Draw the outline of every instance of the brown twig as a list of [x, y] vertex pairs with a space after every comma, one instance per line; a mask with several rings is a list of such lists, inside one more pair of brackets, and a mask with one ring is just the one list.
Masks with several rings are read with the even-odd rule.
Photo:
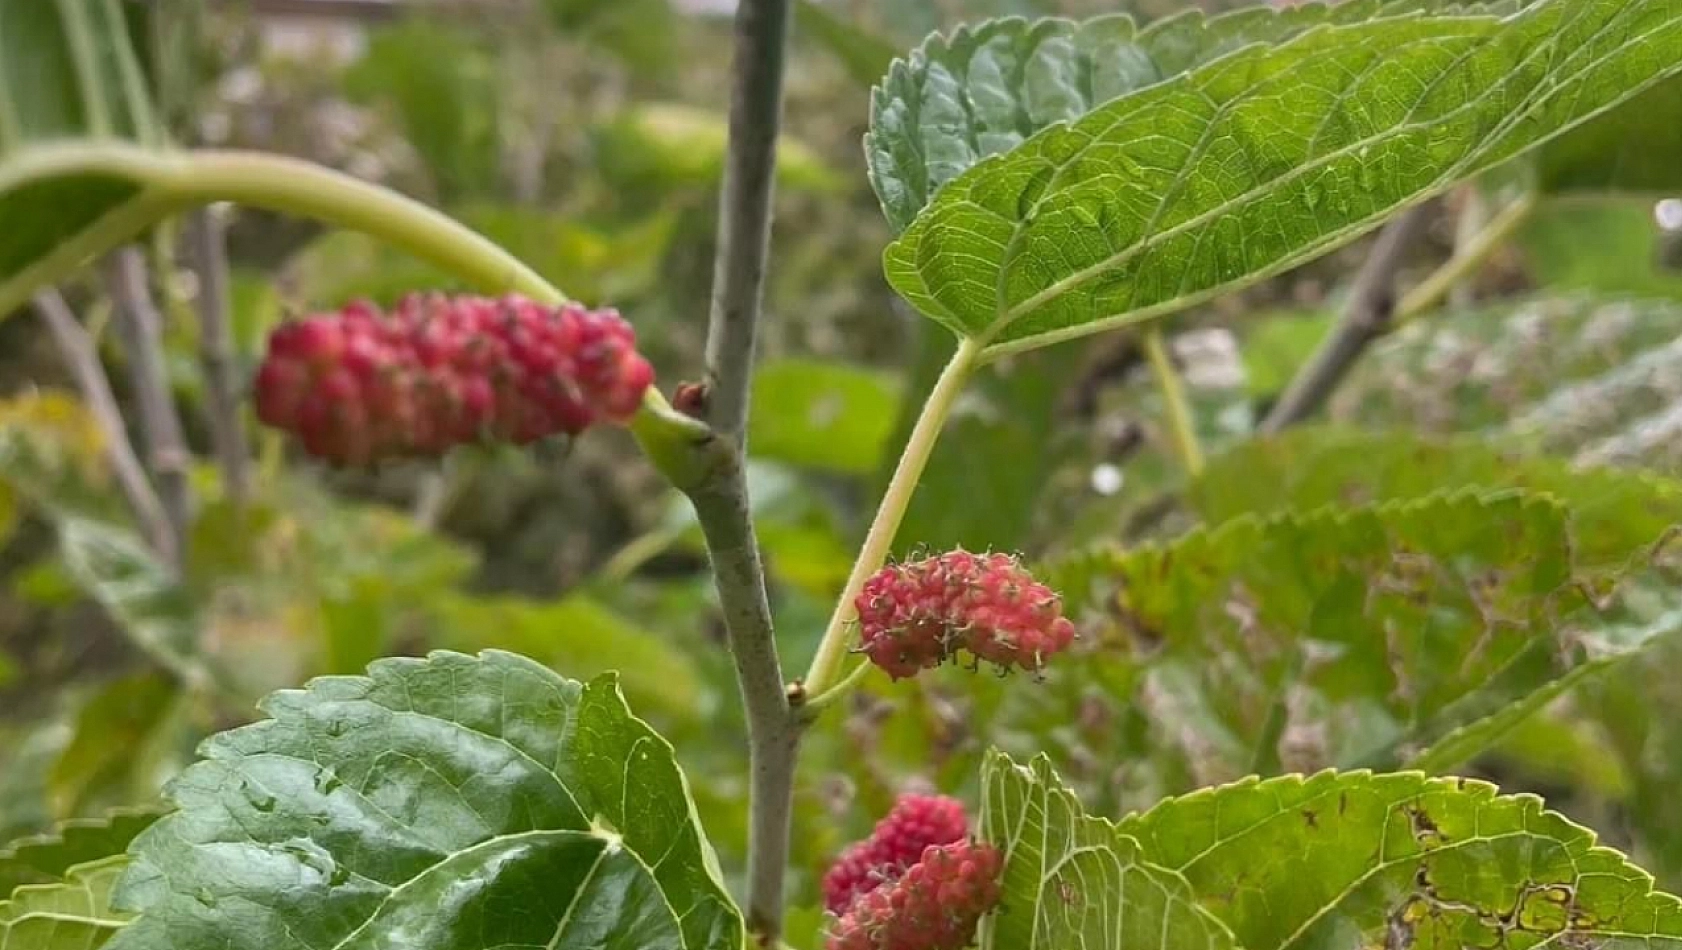
[[748, 721], [751, 770], [747, 913], [748, 928], [762, 947], [777, 947], [782, 929], [796, 750], [801, 729], [786, 691], [767, 597], [765, 573], [751, 517], [744, 469], [745, 433], [768, 250], [789, 16], [789, 0], [741, 0], [736, 9], [732, 96], [706, 354], [707, 372], [703, 415], [714, 436], [700, 449], [713, 457], [697, 469], [706, 474], [683, 488], [695, 507], [708, 549]]
[[196, 307], [199, 323], [199, 353], [204, 379], [212, 442], [219, 464], [227, 497], [237, 507], [243, 507], [248, 496], [250, 456], [241, 415], [239, 373], [231, 327], [224, 221], [213, 206], [190, 214], [186, 219], [186, 230], [192, 266], [198, 281]]
[[186, 560], [186, 538], [190, 515], [189, 454], [169, 385], [162, 339], [164, 321], [152, 297], [145, 258], [138, 247], [129, 246], [116, 250], [107, 261], [106, 284], [114, 305], [116, 327], [122, 340], [138, 410], [145, 452], [143, 458], [157, 488], [173, 541], [169, 561], [179, 570]]
[[92, 338], [57, 291], [47, 290], [36, 294], [33, 301], [36, 309], [46, 324], [65, 364], [103, 436], [107, 457], [119, 487], [145, 538], [166, 561], [175, 562], [175, 535], [160, 499], [148, 480], [143, 466], [129, 438], [121, 412]]
[[1275, 433], [1310, 416], [1320, 408], [1371, 343], [1388, 331], [1396, 305], [1395, 280], [1408, 250], [1414, 246], [1428, 224], [1432, 205], [1428, 203], [1408, 209], [1384, 227], [1356, 278], [1338, 322], [1308, 363], [1301, 369], [1272, 408], [1259, 430], [1264, 434]]

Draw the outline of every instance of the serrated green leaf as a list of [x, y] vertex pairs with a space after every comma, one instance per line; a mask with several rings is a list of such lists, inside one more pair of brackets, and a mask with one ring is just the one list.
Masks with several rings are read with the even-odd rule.
[[1066, 125], [1051, 126], [1005, 154], [981, 162], [947, 184], [884, 255], [889, 281], [908, 301], [958, 334], [985, 340], [993, 354], [1036, 347], [1170, 312], [1229, 288], [1270, 275], [1351, 239], [1398, 209], [1562, 133], [1682, 69], [1682, 62], [1660, 52], [1682, 43], [1682, 11], [1670, 0], [1541, 0], [1510, 16], [1450, 15], [1387, 18], [1309, 30], [1280, 45], [1249, 47], [1094, 109]]
[[51, 883], [62, 880], [73, 866], [124, 853], [131, 840], [162, 815], [162, 808], [118, 808], [99, 818], [75, 819], [60, 823], [50, 832], [18, 839], [0, 848], [0, 893], [8, 893], [21, 884]]
[[1208, 788], [1121, 821], [1119, 831], [1136, 837], [1149, 860], [1184, 875], [1206, 910], [1227, 924], [1248, 950], [1324, 947], [1403, 946], [1424, 950], [1487, 946], [1682, 946], [1682, 900], [1655, 890], [1652, 878], [1617, 852], [1598, 845], [1592, 832], [1549, 810], [1533, 795], [1500, 796], [1494, 785], [1465, 779], [1433, 779], [1417, 774], [1324, 773]]
[[1251, 514], [1309, 510], [1329, 505], [1363, 505], [1412, 499], [1455, 488], [1521, 489], [1550, 495], [1569, 509], [1577, 564], [1591, 569], [1618, 568], [1635, 552], [1658, 540], [1671, 525], [1682, 520], [1682, 483], [1642, 472], [1599, 467], [1579, 467], [1559, 459], [1529, 455], [1516, 448], [1503, 448], [1486, 437], [1429, 438], [1401, 429], [1356, 430], [1332, 427], [1301, 427], [1274, 437], [1250, 441], [1212, 459], [1201, 478], [1187, 490], [1192, 509], [1212, 523]]
[[179, 809], [136, 838], [116, 905], [142, 913], [111, 945], [119, 950], [267, 949], [279, 946], [448, 948], [538, 945], [563, 950], [610, 947], [740, 950], [744, 934], [739, 915], [725, 892], [670, 747], [627, 709], [611, 676], [580, 685], [516, 655], [490, 651], [475, 657], [437, 651], [425, 659], [379, 660], [364, 677], [328, 677], [269, 697], [262, 706], [270, 719], [215, 736], [202, 746], [203, 759], [174, 782], [168, 793]]
[[949, 35], [934, 33], [905, 60], [894, 62], [873, 93], [866, 151], [872, 183], [894, 232], [906, 229], [942, 186], [983, 159], [1010, 150], [1054, 124], [1076, 120], [1098, 106], [1208, 62], [1251, 43], [1277, 43], [1324, 23], [1353, 23], [1418, 6], [1377, 0], [1356, 0], [1330, 8], [1320, 5], [1284, 8], [1255, 7], [1211, 18], [1194, 8], [1142, 28], [1126, 13], [1085, 21], [1008, 17], [959, 27]]
[[[1177, 750], [1199, 784], [1232, 780], [1250, 772], [1297, 771], [1405, 760], [1461, 726], [1496, 714], [1587, 664], [1636, 651], [1682, 624], [1674, 613], [1648, 614], [1645, 600], [1590, 602], [1583, 591], [1604, 589], [1624, 575], [1623, 564], [1592, 570], [1577, 560], [1566, 507], [1546, 496], [1509, 492], [1484, 497], [1465, 492], [1371, 507], [1240, 519], [1162, 545], [1054, 564], [1043, 575], [1075, 602], [1097, 600], [1085, 622], [1100, 637], [1112, 628], [1147, 670], [1137, 698], [1163, 749]], [[1624, 550], [1634, 567], [1644, 566], [1650, 535]]]
[[114, 886], [127, 865], [127, 857], [120, 855], [69, 869], [62, 883], [22, 886], [11, 892], [10, 900], [0, 902], [0, 950], [91, 950], [105, 945], [127, 921], [127, 916], [111, 909], [111, 897]]
[[1199, 906], [1187, 882], [1177, 874], [1152, 865], [1136, 841], [1105, 820], [1087, 816], [1073, 794], [1061, 785], [1045, 756], [1037, 757], [1029, 768], [1018, 766], [1000, 752], [989, 754], [982, 772], [983, 795], [980, 837], [1006, 854], [999, 908], [983, 919], [979, 940], [981, 950], [1033, 950], [1074, 947], [1090, 950], [1220, 950], [1237, 946], [1226, 927]]

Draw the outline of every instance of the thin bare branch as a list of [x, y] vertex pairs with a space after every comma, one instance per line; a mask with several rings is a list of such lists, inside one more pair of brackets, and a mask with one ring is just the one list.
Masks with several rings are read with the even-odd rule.
[[236, 507], [243, 507], [249, 492], [250, 452], [241, 415], [241, 390], [235, 349], [231, 328], [224, 220], [213, 206], [188, 214], [185, 224], [191, 262], [198, 284], [195, 303], [199, 321], [199, 348], [213, 446], [218, 460], [227, 497]]
[[707, 348], [708, 402], [706, 420], [714, 430], [741, 442], [745, 428], [768, 250], [789, 16], [789, 0], [741, 0], [737, 7], [729, 143], [722, 190]]
[[1431, 216], [1431, 202], [1408, 209], [1383, 228], [1357, 277], [1338, 321], [1315, 354], [1290, 383], [1260, 427], [1263, 434], [1273, 434], [1312, 415], [1322, 406], [1369, 345], [1388, 330], [1396, 305], [1395, 281], [1406, 254], [1423, 234]]
[[748, 721], [751, 768], [747, 924], [760, 947], [778, 947], [782, 927], [796, 751], [801, 729], [786, 691], [767, 596], [765, 575], [751, 516], [744, 469], [745, 433], [767, 257], [789, 17], [789, 0], [740, 0], [736, 9], [731, 107], [707, 345], [707, 372], [703, 415], [713, 435], [696, 449], [696, 479], [681, 487], [693, 502], [706, 541]]
[[151, 294], [146, 260], [138, 247], [128, 246], [115, 251], [107, 261], [106, 284], [114, 305], [116, 327], [124, 345], [145, 448], [143, 458], [154, 481], [175, 541], [171, 562], [179, 569], [185, 564], [186, 536], [190, 516], [189, 455], [177, 410], [170, 391], [162, 338], [164, 321]]
[[52, 336], [64, 362], [103, 435], [107, 457], [121, 492], [148, 542], [169, 563], [175, 560], [175, 536], [161, 501], [152, 486], [129, 438], [124, 420], [92, 338], [57, 291], [48, 290], [35, 294], [34, 304]]

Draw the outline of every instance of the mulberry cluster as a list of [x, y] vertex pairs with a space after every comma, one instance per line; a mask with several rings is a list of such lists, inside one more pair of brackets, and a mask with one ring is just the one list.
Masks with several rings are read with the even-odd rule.
[[926, 847], [919, 860], [896, 879], [859, 896], [841, 917], [830, 933], [826, 950], [961, 950], [972, 942], [981, 916], [996, 906], [1000, 898], [999, 878], [1004, 860], [998, 850], [986, 844], [962, 841]]
[[499, 299], [412, 293], [387, 314], [371, 304], [354, 303], [338, 311], [287, 322], [274, 330], [255, 384], [256, 409], [261, 422], [297, 435], [309, 453], [337, 464], [363, 464], [403, 457], [436, 457], [459, 445], [485, 441], [527, 444], [551, 435], [578, 433], [596, 422], [625, 422], [635, 413], [654, 372], [636, 350], [633, 329], [612, 309], [592, 311], [575, 304], [546, 306], [513, 294]]
[[823, 880], [826, 907], [832, 914], [842, 914], [859, 897], [900, 876], [921, 857], [928, 846], [952, 844], [967, 835], [967, 817], [962, 802], [951, 797], [908, 794], [900, 797], [892, 811], [877, 824], [869, 838], [850, 847], [837, 858]]
[[1003, 554], [978, 554], [956, 550], [927, 559], [885, 567], [867, 581], [854, 603], [858, 613], [863, 653], [893, 678], [904, 678], [939, 665], [963, 649], [1005, 671], [1015, 668], [1039, 671], [1047, 658], [1067, 648], [1076, 636], [1072, 623], [1063, 616], [1059, 595], [1034, 579], [1015, 557]]

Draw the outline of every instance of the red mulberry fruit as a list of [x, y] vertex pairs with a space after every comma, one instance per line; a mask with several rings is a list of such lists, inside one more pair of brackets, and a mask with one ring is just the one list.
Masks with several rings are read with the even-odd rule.
[[961, 950], [972, 942], [981, 916], [995, 907], [1000, 899], [999, 879], [1003, 862], [1001, 853], [990, 845], [963, 841], [925, 848], [920, 860], [897, 879], [860, 896], [834, 926], [827, 941], [827, 950]]
[[1005, 671], [1017, 667], [1033, 671], [1041, 670], [1047, 658], [1067, 648], [1076, 636], [1072, 623], [1062, 615], [1060, 598], [1023, 568], [1015, 557], [1003, 554], [980, 555], [958, 550], [915, 562], [886, 566], [866, 582], [856, 600], [863, 652], [894, 679], [909, 677], [924, 669], [937, 666], [963, 649]]
[[926, 847], [954, 843], [967, 835], [967, 817], [961, 800], [943, 796], [908, 794], [900, 797], [892, 811], [877, 824], [869, 838], [854, 845], [840, 855], [825, 876], [823, 883], [827, 910], [840, 915], [860, 896], [900, 876], [921, 857]]
[[459, 445], [485, 441], [525, 444], [553, 435], [577, 433], [598, 422], [624, 422], [634, 415], [654, 374], [636, 348], [632, 329], [613, 309], [590, 311], [574, 303], [548, 307], [513, 294], [498, 299], [411, 293], [387, 314], [370, 304], [355, 302], [338, 311], [287, 322], [274, 330], [254, 386], [259, 420], [298, 436], [309, 453], [338, 464], [363, 464], [401, 457], [436, 457]]

